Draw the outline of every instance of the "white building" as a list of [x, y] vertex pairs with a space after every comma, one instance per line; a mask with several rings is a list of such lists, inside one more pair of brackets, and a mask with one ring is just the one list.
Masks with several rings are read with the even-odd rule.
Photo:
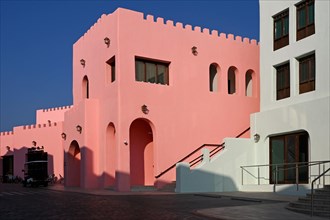
[[[251, 139], [225, 139], [225, 150], [210, 160], [206, 158], [199, 167], [191, 170], [187, 164], [178, 164], [177, 169], [177, 192], [210, 191], [261, 190], [270, 191], [274, 189], [274, 183], [277, 179], [276, 191], [287, 191], [292, 192], [297, 190], [295, 183], [297, 178], [300, 185], [299, 191], [310, 188], [311, 181], [330, 166], [330, 163], [323, 163], [330, 160], [330, 85], [330, 51], [329, 15], [330, 1], [318, 0], [288, 1], [279, 1], [263, 0], [259, 2], [260, 12], [260, 112], [251, 115]], [[329, 172], [328, 177], [322, 178], [317, 182], [318, 186], [330, 181]], [[275, 166], [269, 164], [286, 164], [277, 166], [278, 172], [274, 175]], [[324, 161], [319, 165], [312, 165], [317, 161]], [[297, 174], [295, 162], [300, 166]], [[246, 166], [243, 170], [240, 166]]]

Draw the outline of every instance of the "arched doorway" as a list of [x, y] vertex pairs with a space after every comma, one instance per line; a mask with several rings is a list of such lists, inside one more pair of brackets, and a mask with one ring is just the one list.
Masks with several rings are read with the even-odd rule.
[[154, 160], [153, 137], [153, 133], [150, 124], [147, 120], [141, 119], [137, 119], [133, 121], [130, 127], [130, 182], [131, 186], [154, 185]]
[[116, 159], [115, 142], [115, 134], [116, 132], [115, 127], [113, 123], [109, 123], [106, 130], [106, 152], [105, 159], [106, 167], [104, 179], [104, 187], [108, 187], [116, 185], [115, 184], [115, 164]]
[[68, 153], [67, 154], [67, 175], [65, 176], [66, 180], [66, 185], [69, 186], [73, 186], [80, 187], [80, 183], [81, 163], [81, 159], [80, 148], [78, 142], [74, 140], [74, 141], [71, 142]]

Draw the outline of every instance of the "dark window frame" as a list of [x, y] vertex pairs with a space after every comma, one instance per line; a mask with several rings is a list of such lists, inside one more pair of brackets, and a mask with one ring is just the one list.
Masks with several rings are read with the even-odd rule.
[[[299, 94], [305, 93], [307, 92], [314, 91], [315, 89], [316, 67], [315, 64], [315, 53], [308, 55], [298, 59], [299, 63]], [[305, 77], [303, 72], [305, 63], [306, 65], [307, 63], [307, 77]]]
[[[115, 81], [116, 79], [116, 73], [115, 68], [116, 70], [115, 60], [115, 56], [112, 57], [108, 60], [106, 61], [107, 67], [107, 78], [108, 78], [107, 80], [111, 82], [111, 83]], [[110, 70], [110, 74], [109, 72]]]
[[276, 100], [279, 100], [290, 97], [290, 64], [289, 62], [276, 67], [275, 66], [276, 72]]
[[[296, 7], [296, 40], [298, 41], [309, 36], [314, 34], [315, 32], [315, 1], [313, 0], [303, 0], [295, 5]], [[301, 13], [304, 13], [305, 18], [303, 20], [304, 24], [300, 28], [301, 20]], [[313, 11], [311, 15], [310, 7], [312, 7]], [[312, 17], [312, 21], [310, 20]]]
[[[286, 9], [273, 16], [273, 45], [274, 51], [283, 47], [289, 45], [289, 9]], [[280, 34], [281, 35], [277, 36], [277, 30], [276, 32], [277, 26], [278, 25], [280, 25]], [[287, 26], [286, 23], [286, 18], [287, 20]]]
[[[143, 73], [143, 79], [141, 80], [138, 79], [137, 70], [137, 68], [135, 67], [135, 81], [142, 82], [146, 82], [154, 84], [165, 85], [169, 85], [169, 66], [170, 62], [161, 61], [149, 59], [138, 57], [136, 57], [135, 60], [135, 65], [136, 65], [136, 62], [141, 62], [144, 64]], [[156, 82], [152, 82], [148, 81], [147, 72], [147, 64], [152, 64], [156, 66], [155, 81]], [[164, 82], [163, 83], [160, 79], [160, 75], [159, 70], [160, 66], [165, 68]]]

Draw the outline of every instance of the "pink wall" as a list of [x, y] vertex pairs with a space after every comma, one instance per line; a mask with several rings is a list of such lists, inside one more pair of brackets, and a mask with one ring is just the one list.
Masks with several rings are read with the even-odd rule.
[[[157, 18], [156, 23], [151, 15], [144, 19], [143, 14], [124, 9], [119, 9], [109, 15], [103, 15], [89, 31], [74, 44], [73, 61], [73, 84], [74, 106], [65, 116], [65, 132], [72, 133], [76, 123], [83, 124], [86, 132], [83, 137], [70, 137], [65, 144], [66, 150], [72, 140], [79, 139], [78, 143], [93, 152], [93, 161], [82, 161], [86, 170], [90, 165], [92, 172], [90, 178], [85, 177], [87, 181], [103, 181], [102, 176], [109, 165], [109, 158], [106, 139], [107, 127], [111, 122], [116, 129], [115, 137], [116, 171], [116, 186], [118, 190], [130, 190], [130, 177], [138, 174], [131, 173], [130, 158], [130, 127], [133, 121], [139, 118], [145, 118], [152, 124], [153, 140], [154, 176], [155, 176], [199, 146], [205, 143], [220, 143], [224, 137], [234, 137], [249, 126], [250, 113], [259, 111], [259, 47], [255, 40], [243, 39], [232, 35], [220, 34], [216, 31], [210, 32], [206, 29], [194, 28], [169, 21], [164, 22], [162, 18]], [[170, 62], [169, 69], [169, 85], [160, 85], [135, 81], [135, 56]], [[209, 68], [212, 63], [216, 63], [219, 67], [218, 92], [209, 92]], [[236, 69], [236, 94], [227, 95], [227, 80], [228, 69], [233, 65]], [[248, 70], [253, 70], [253, 97], [245, 97], [245, 75]], [[115, 55], [116, 69], [116, 80], [112, 83], [107, 80], [107, 61]], [[86, 75], [89, 81], [89, 100], [83, 102], [82, 82]], [[166, 182], [174, 180], [174, 171], [157, 181]], [[142, 112], [140, 107], [145, 104], [151, 110], [147, 115]], [[198, 55], [194, 56], [191, 51], [192, 46], [197, 46]], [[104, 37], [110, 38], [111, 42], [108, 48], [104, 43]], [[80, 63], [81, 58], [86, 61], [85, 68]], [[96, 102], [93, 108], [91, 102]], [[82, 109], [89, 108], [89, 112]]]
[[[60, 173], [63, 177], [63, 152], [61, 135], [63, 127], [62, 122], [53, 122], [55, 123], [46, 124], [28, 125], [24, 126], [14, 127], [13, 134], [1, 133], [0, 137], [1, 139], [1, 156], [6, 155], [7, 153], [6, 146], [10, 146], [10, 154], [14, 155], [14, 176], [19, 176], [23, 177], [22, 169], [24, 169], [25, 157], [26, 152], [27, 154], [27, 148], [32, 147], [32, 141], [36, 141], [38, 146], [44, 146], [44, 150], [48, 153], [48, 169], [49, 175], [54, 173], [58, 178]], [[2, 169], [1, 172], [2, 175]]]
[[45, 109], [41, 109], [36, 111], [36, 123], [38, 124], [49, 123], [49, 121], [53, 122], [64, 121], [64, 113], [72, 107], [70, 106], [65, 106], [61, 107]]

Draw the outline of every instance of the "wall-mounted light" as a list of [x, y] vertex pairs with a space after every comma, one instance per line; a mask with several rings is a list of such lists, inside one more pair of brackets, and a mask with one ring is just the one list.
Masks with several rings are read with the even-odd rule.
[[32, 141], [32, 146], [36, 146], [37, 144], [37, 142], [36, 141]]
[[253, 139], [254, 137], [254, 141], [255, 143], [259, 142], [260, 138], [260, 135], [256, 133], [255, 135], [254, 133]]
[[81, 135], [82, 129], [83, 128], [79, 125], [78, 126], [77, 124], [76, 129]]
[[63, 132], [61, 135], [62, 139], [65, 140], [66, 140], [66, 133]]
[[110, 45], [110, 40], [107, 36], [105, 39], [104, 37], [104, 42], [107, 46], [108, 48]]
[[82, 59], [81, 58], [80, 63], [84, 68], [86, 63], [85, 61], [86, 60]]
[[198, 54], [197, 47], [195, 46], [194, 45], [191, 49], [193, 55], [197, 56]]
[[148, 114], [149, 112], [148, 106], [144, 105], [141, 106], [141, 110], [144, 114]]
[[6, 146], [7, 151], [11, 150], [10, 149], [10, 146]]

